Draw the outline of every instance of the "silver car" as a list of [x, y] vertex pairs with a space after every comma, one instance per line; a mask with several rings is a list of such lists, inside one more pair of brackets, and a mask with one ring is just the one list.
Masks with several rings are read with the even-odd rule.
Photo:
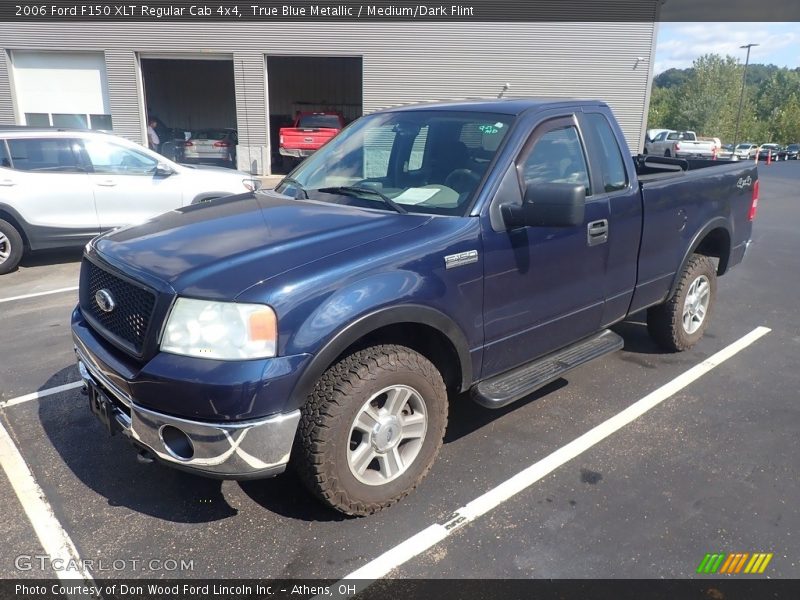
[[141, 222], [155, 215], [190, 204], [255, 189], [261, 184], [246, 173], [218, 167], [203, 167], [177, 164], [150, 150], [113, 135], [90, 131], [0, 127], [0, 274], [14, 270], [25, 251], [82, 245], [103, 231]]
[[183, 157], [186, 162], [205, 162], [221, 164], [228, 166], [234, 166], [236, 159], [236, 147], [238, 143], [237, 131], [233, 129], [204, 129], [192, 133], [190, 139], [185, 142]]

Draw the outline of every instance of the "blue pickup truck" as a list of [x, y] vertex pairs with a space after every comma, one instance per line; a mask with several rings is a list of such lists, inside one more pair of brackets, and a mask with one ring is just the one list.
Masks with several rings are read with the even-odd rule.
[[105, 234], [87, 245], [81, 269], [79, 304], [71, 317], [74, 346], [91, 408], [110, 433], [122, 433], [139, 449], [139, 458], [218, 478], [243, 479], [274, 476], [291, 464], [311, 491], [331, 507], [350, 515], [367, 515], [391, 505], [413, 490], [430, 469], [443, 440], [450, 402], [473, 400], [490, 409], [508, 405], [585, 362], [621, 348], [624, 341], [608, 327], [646, 308], [649, 333], [667, 351], [685, 351], [703, 335], [714, 307], [717, 278], [742, 260], [749, 243], [758, 200], [758, 174], [752, 163], [632, 157], [610, 108], [600, 101], [505, 99], [407, 106], [373, 113], [356, 121], [284, 179], [278, 187], [173, 210], [140, 225]]

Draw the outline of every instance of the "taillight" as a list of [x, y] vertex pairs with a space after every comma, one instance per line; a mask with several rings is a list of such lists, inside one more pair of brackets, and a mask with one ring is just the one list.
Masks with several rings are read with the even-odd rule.
[[753, 186], [752, 199], [748, 217], [749, 221], [753, 221], [755, 218], [757, 213], [759, 197], [759, 180], [756, 180]]
[[218, 141], [213, 144], [214, 147], [224, 147], [226, 148], [230, 146], [230, 142], [222, 140], [224, 141]]
[[279, 138], [279, 144], [283, 145], [284, 143], [284, 139], [283, 135], [280, 135]]
[[186, 147], [192, 147], [194, 145], [193, 142], [189, 141], [186, 141], [184, 145]]
[[675, 143], [675, 150], [676, 152], [680, 151], [680, 145], [679, 143]]

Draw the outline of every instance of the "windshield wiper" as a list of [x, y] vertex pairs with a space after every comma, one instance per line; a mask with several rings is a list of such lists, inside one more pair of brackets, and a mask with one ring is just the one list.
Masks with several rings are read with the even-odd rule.
[[310, 199], [307, 191], [300, 182], [293, 178], [287, 177], [281, 180], [281, 184], [285, 184], [285, 183], [294, 185], [297, 189], [303, 193], [305, 199]]
[[376, 189], [366, 187], [354, 186], [339, 186], [337, 187], [332, 187], [320, 188], [318, 191], [326, 193], [337, 194], [353, 197], [359, 197], [363, 194], [371, 194], [379, 198], [392, 209], [401, 214], [407, 214], [408, 211], [381, 192]]

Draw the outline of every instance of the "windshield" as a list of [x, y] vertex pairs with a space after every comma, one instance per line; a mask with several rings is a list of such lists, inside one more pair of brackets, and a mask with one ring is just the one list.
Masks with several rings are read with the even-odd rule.
[[297, 128], [331, 128], [338, 129], [341, 127], [339, 118], [337, 115], [315, 114], [309, 114], [300, 116]]
[[[511, 125], [513, 117], [508, 115], [467, 111], [414, 110], [376, 114], [359, 119], [299, 166], [278, 188], [279, 192], [298, 197], [389, 210], [393, 209], [375, 191], [387, 197], [406, 211], [446, 215], [463, 215]], [[332, 192], [331, 188], [351, 187], [341, 193]], [[362, 188], [364, 193], [353, 192], [351, 188]]]
[[752, 144], [747, 143], [743, 143], [736, 146], [737, 151], [738, 150], [748, 150], [754, 145]]

